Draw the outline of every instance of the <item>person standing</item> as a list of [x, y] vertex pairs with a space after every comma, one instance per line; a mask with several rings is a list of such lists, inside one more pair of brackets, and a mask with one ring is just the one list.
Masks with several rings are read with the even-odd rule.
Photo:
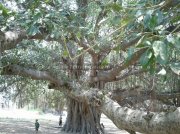
[[35, 128], [36, 132], [38, 132], [40, 125], [38, 121], [38, 119], [36, 119], [35, 124]]
[[62, 116], [60, 116], [59, 121], [59, 125], [61, 128], [62, 124]]

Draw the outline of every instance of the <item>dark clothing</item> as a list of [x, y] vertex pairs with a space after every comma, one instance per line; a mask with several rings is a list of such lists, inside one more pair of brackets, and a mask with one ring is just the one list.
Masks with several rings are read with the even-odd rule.
[[62, 126], [62, 118], [60, 118], [59, 121], [59, 126]]
[[40, 125], [36, 120], [35, 125], [35, 130], [38, 131], [38, 130], [40, 126]]

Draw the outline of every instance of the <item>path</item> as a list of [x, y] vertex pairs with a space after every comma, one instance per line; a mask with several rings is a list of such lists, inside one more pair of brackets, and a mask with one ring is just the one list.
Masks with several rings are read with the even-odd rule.
[[[36, 118], [38, 118], [39, 119], [40, 127], [38, 134], [71, 134], [69, 133], [65, 133], [61, 131], [61, 128], [58, 128], [58, 121], [59, 117], [51, 114], [40, 114], [36, 111], [32, 111], [18, 110], [12, 111], [4, 110], [0, 110], [0, 134], [34, 134], [34, 123]], [[104, 124], [105, 128], [106, 134], [129, 134], [125, 131], [121, 130], [119, 130], [104, 114], [101, 119], [101, 122]], [[66, 114], [65, 112], [65, 114], [63, 117], [63, 123], [65, 122]]]

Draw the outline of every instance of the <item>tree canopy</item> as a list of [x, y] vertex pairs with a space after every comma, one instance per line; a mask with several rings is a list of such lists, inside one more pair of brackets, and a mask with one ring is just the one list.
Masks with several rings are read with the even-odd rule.
[[[102, 132], [100, 128], [99, 116], [101, 112], [105, 113], [118, 127], [126, 130], [131, 133], [137, 131], [145, 133], [162, 134], [170, 133], [173, 134], [180, 132], [178, 126], [180, 115], [180, 111], [178, 108], [174, 109], [167, 120], [165, 114], [161, 115], [157, 113], [150, 113], [157, 111], [146, 107], [145, 111], [140, 111], [133, 110], [134, 104], [129, 106], [131, 109], [120, 107], [117, 109], [118, 102], [121, 106], [127, 106], [128, 101], [133, 102], [134, 95], [137, 102], [138, 98], [143, 101], [151, 99], [159, 100], [167, 104], [167, 94], [161, 94], [164, 92], [171, 92], [175, 96], [174, 99], [179, 98], [180, 68], [180, 29], [179, 10], [180, 4], [178, 0], [77, 0], [9, 0], [11, 1], [1, 0], [0, 9], [0, 57], [1, 59], [0, 64], [1, 74], [0, 78], [3, 82], [0, 84], [5, 86], [11, 84], [12, 80], [17, 82], [29, 78], [35, 80], [48, 81], [48, 88], [58, 90], [64, 93], [69, 100], [69, 108], [67, 121], [64, 127], [64, 131], [71, 131], [80, 132], [83, 134], [90, 132], [94, 134]], [[170, 102], [172, 102], [173, 96], [169, 95]], [[72, 114], [72, 108], [77, 109]], [[85, 121], [88, 125], [80, 125], [84, 123]], [[151, 125], [147, 128], [149, 121]], [[174, 118], [176, 114], [179, 118]], [[162, 129], [167, 125], [167, 129]], [[72, 122], [72, 119], [78, 123]], [[156, 118], [160, 119], [156, 122]], [[83, 118], [87, 116], [87, 119]]]

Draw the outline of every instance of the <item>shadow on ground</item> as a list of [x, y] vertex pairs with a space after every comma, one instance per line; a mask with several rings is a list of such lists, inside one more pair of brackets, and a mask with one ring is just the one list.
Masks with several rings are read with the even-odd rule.
[[[35, 134], [34, 122], [29, 120], [25, 121], [21, 119], [4, 118], [3, 120], [1, 117], [0, 122], [0, 134]], [[48, 121], [40, 120], [39, 119], [40, 127], [38, 134], [58, 134], [62, 133], [60, 128], [57, 126], [56, 122], [52, 121]]]
[[[55, 115], [45, 114], [40, 114], [36, 112], [34, 112], [23, 110], [7, 111], [9, 110], [0, 110], [0, 134], [35, 134], [35, 119], [38, 119], [38, 121], [40, 124], [40, 128], [38, 132], [38, 134], [73, 134], [71, 133], [66, 133], [61, 131], [62, 127], [61, 129], [58, 125], [59, 116]], [[126, 131], [118, 129], [105, 115], [102, 115], [101, 120], [101, 124], [102, 122], [105, 127], [105, 134], [128, 134]], [[63, 117], [63, 123], [65, 122], [66, 118], [66, 113]], [[136, 133], [139, 134], [141, 133]]]

